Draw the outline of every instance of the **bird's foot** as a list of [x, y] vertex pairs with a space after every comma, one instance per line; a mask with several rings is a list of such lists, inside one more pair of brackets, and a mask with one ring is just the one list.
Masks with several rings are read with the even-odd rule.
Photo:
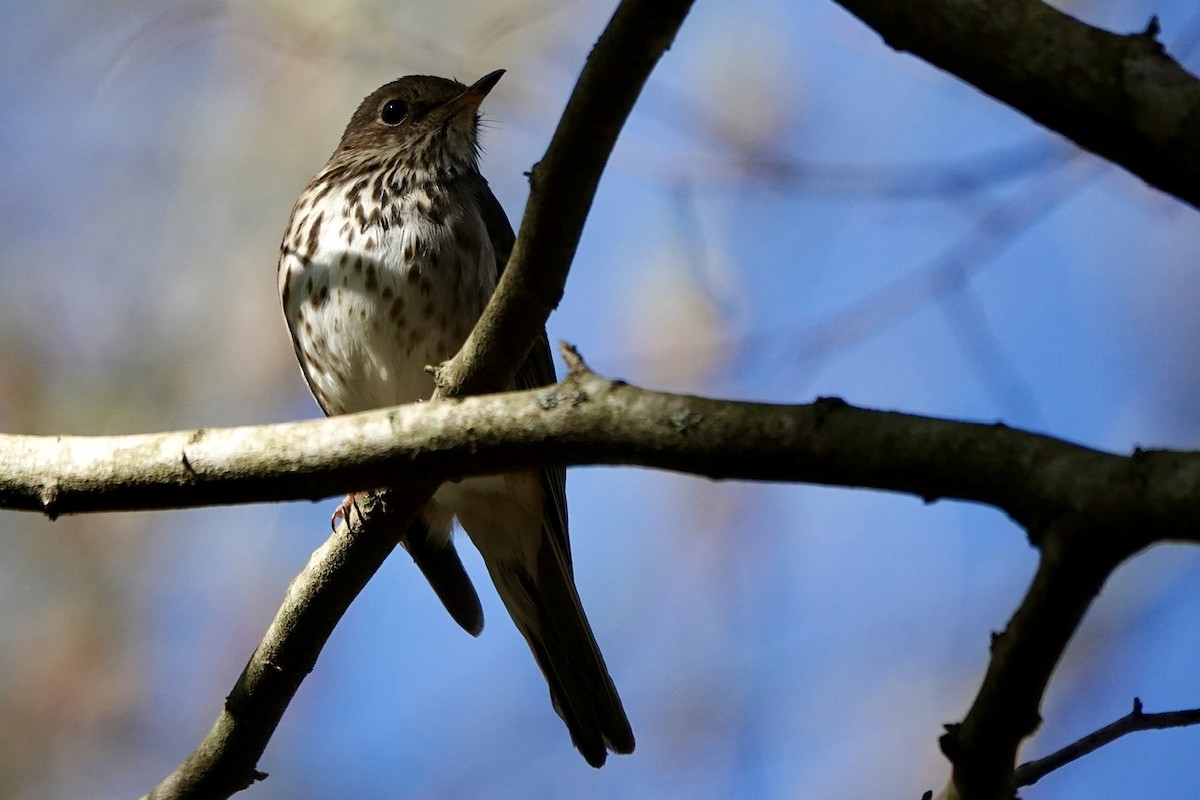
[[354, 525], [353, 516], [356, 513], [360, 524], [363, 517], [361, 509], [357, 505], [355, 493], [350, 493], [345, 496], [332, 516], [331, 521], [331, 527], [336, 531], [339, 522], [343, 520], [346, 522], [348, 528], [352, 530]]

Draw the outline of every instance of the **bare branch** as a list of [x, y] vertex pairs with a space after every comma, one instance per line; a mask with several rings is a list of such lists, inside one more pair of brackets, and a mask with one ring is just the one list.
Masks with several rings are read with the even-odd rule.
[[1032, 583], [1004, 632], [993, 636], [990, 662], [975, 700], [961, 724], [949, 725], [939, 744], [953, 766], [951, 781], [941, 797], [947, 800], [1011, 800], [1015, 760], [1021, 742], [1040, 726], [1040, 706], [1054, 671], [1088, 608], [1113, 570], [1136, 551], [1131, 540], [1099, 518], [1089, 515], [1085, 522], [1077, 515], [1065, 515], [1035, 533], [1042, 555]]
[[898, 3], [893, 0], [835, 0], [877, 31], [892, 48], [911, 53], [977, 87], [982, 91], [1193, 206], [1200, 207], [1200, 146], [1194, 133], [1200, 123], [1200, 82], [1170, 57], [1158, 41], [1156, 20], [1143, 32], [1122, 36], [1089, 26], [1037, 0], [1011, 0], [1002, 4], [985, 0], [930, 0]]
[[1133, 707], [1130, 713], [1047, 756], [1021, 765], [1014, 774], [1014, 785], [1018, 787], [1032, 785], [1050, 773], [1130, 733], [1141, 731], [1200, 725], [1200, 709], [1191, 709], [1144, 714], [1141, 699], [1134, 698]]
[[[290, 583], [279, 611], [232, 689], [214, 725], [200, 745], [147, 796], [147, 800], [171, 798], [213, 798], [230, 796], [267, 776], [257, 769], [257, 762], [300, 684], [313, 668], [322, 647], [348, 607], [397, 544], [397, 537], [384, 532], [402, 529], [411, 513], [396, 513], [372, 497], [364, 511], [374, 520], [373, 532], [349, 531], [344, 523], [312, 556], [308, 564]], [[413, 496], [435, 490], [438, 484], [419, 480], [405, 490]]]
[[801, 406], [726, 401], [652, 391], [601, 378], [577, 363], [561, 384], [534, 390], [411, 405], [322, 420], [251, 427], [113, 437], [0, 437], [0, 507], [41, 510], [47, 484], [55, 486], [50, 511], [64, 513], [303, 499], [337, 494], [357, 485], [444, 479], [548, 465], [629, 464], [725, 479], [784, 481], [870, 488], [907, 493], [929, 501], [951, 498], [988, 504], [1004, 510], [1035, 534], [1066, 514], [1122, 529], [1123, 549], [1163, 539], [1195, 541], [1200, 530], [1200, 454], [1171, 451], [1138, 452], [1126, 458], [1001, 425], [972, 423], [856, 408], [832, 397]]

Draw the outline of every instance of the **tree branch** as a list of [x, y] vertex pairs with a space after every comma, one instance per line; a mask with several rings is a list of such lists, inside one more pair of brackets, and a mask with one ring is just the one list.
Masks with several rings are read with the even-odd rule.
[[1200, 82], [1168, 55], [1157, 40], [1157, 21], [1153, 19], [1145, 32], [1121, 36], [1084, 24], [1038, 0], [923, 0], [917, 3], [888, 0], [835, 0], [839, 4], [877, 31], [892, 48], [909, 52], [954, 75], [1089, 150], [1121, 166], [1156, 187], [1200, 208], [1200, 145], [1194, 132], [1200, 128]]
[[1031, 585], [1004, 632], [993, 636], [991, 658], [976, 699], [961, 724], [950, 725], [939, 743], [953, 767], [950, 782], [941, 796], [947, 800], [1009, 800], [1015, 795], [1014, 766], [1019, 746], [1041, 724], [1040, 707], [1053, 673], [1083, 617], [1112, 571], [1137, 550], [1121, 525], [1111, 527], [1099, 518], [1074, 514], [1055, 520], [1040, 536], [1041, 560]]
[[[282, 605], [227, 698], [217, 720], [200, 745], [169, 775], [150, 792], [146, 799], [227, 797], [268, 776], [257, 769], [257, 763], [295, 692], [314, 666], [323, 645], [351, 603], [397, 545], [397, 537], [385, 532], [401, 530], [413, 514], [406, 509], [394, 510], [383, 506], [378, 497], [371, 497], [363, 511], [373, 519], [373, 532], [350, 531], [344, 522], [312, 556], [306, 566], [289, 584]], [[437, 482], [417, 480], [406, 489], [401, 504], [437, 490]]]
[[321, 420], [261, 426], [111, 437], [0, 436], [0, 507], [61, 513], [182, 507], [332, 496], [361, 485], [455, 478], [549, 465], [630, 464], [724, 479], [784, 481], [880, 489], [910, 494], [928, 501], [949, 498], [988, 504], [1003, 510], [1031, 531], [1043, 550], [1054, 523], [1068, 516], [1111, 528], [1115, 548], [1132, 551], [1158, 540], [1195, 541], [1200, 534], [1200, 454], [1174, 451], [1141, 451], [1122, 457], [1002, 425], [973, 423], [856, 408], [832, 397], [805, 405], [780, 405], [719, 400], [651, 391], [596, 376], [573, 355], [573, 368], [560, 384], [533, 390], [410, 405]]

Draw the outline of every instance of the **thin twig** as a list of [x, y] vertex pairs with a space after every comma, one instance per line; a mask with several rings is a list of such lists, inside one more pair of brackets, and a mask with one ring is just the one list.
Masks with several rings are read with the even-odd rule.
[[1140, 698], [1134, 698], [1133, 707], [1130, 713], [1045, 757], [1027, 762], [1019, 766], [1014, 773], [1014, 783], [1016, 787], [1033, 785], [1048, 774], [1132, 732], [1190, 726], [1200, 724], [1200, 708], [1152, 713], [1145, 713]]

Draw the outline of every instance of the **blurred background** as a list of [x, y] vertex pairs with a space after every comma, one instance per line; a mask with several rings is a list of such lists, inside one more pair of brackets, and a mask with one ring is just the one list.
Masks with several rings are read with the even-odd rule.
[[[1110, 450], [1200, 446], [1200, 215], [918, 60], [895, 52], [832, 2], [752, 1], [699, 4], [647, 87], [612, 157], [550, 336], [575, 342], [597, 372], [654, 388], [787, 403], [831, 394], [868, 407], [1006, 423]], [[1021, 530], [993, 509], [862, 491], [714, 482], [630, 469], [581, 469], [570, 472], [572, 535], [580, 591], [638, 736], [638, 751], [594, 772], [573, 749], [525, 645], [503, 612], [474, 552], [464, 544], [489, 623], [478, 641], [455, 627], [404, 554], [393, 557], [344, 618], [258, 766], [272, 776], [246, 797], [577, 798], [916, 797], [946, 780], [935, 737], [965, 712], [985, 668], [990, 631], [1002, 629], [1032, 574], [1036, 559]], [[9, 0], [0, 32], [0, 427], [4, 432], [102, 434], [279, 421], [318, 416], [295, 364], [275, 292], [276, 251], [295, 196], [328, 156], [359, 99], [394, 76], [422, 72], [472, 79], [501, 66], [509, 71], [486, 103], [484, 171], [515, 224], [528, 193], [524, 173], [541, 155], [586, 54], [613, 9], [613, 2], [275, 2]], [[145, 793], [199, 742], [280, 602], [287, 583], [329, 532], [332, 501], [48, 520], [0, 512], [0, 798], [124, 798]], [[1047, 722], [1023, 755], [1040, 756], [1126, 713], [1137, 694], [1151, 711], [1198, 706], [1200, 564], [1194, 547], [1146, 552], [1111, 581], [1071, 647], [1043, 709]], [[1023, 797], [1194, 797], [1200, 782], [1200, 729], [1137, 734], [1047, 778]], [[1200, 71], [1200, 12], [1191, 0], [1096, 0], [1055, 4], [1112, 31], [1140, 31], [1158, 13], [1169, 52]]]

